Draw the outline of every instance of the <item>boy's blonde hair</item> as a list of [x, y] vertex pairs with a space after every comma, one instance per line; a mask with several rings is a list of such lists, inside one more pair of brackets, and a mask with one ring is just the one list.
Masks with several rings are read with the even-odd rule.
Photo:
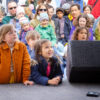
[[15, 27], [13, 25], [9, 24], [5, 24], [1, 26], [0, 29], [0, 43], [2, 43], [4, 38], [5, 38], [5, 36], [8, 32], [13, 31], [11, 30]]
[[30, 30], [32, 31], [27, 32], [26, 39], [27, 43], [31, 38], [33, 40], [37, 38], [38, 40], [40, 38], [40, 34], [36, 31], [34, 30]]

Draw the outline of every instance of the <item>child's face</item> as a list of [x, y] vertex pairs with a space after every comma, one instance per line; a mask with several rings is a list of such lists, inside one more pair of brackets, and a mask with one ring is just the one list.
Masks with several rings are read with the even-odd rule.
[[90, 8], [88, 7], [87, 6], [84, 10], [85, 15], [86, 14], [90, 14], [91, 12]]
[[57, 17], [60, 19], [62, 19], [64, 14], [63, 13], [62, 11], [58, 11], [57, 13]]
[[37, 40], [40, 40], [36, 38], [34, 39], [29, 39], [27, 42], [30, 47], [30, 48], [34, 48], [34, 46]]
[[88, 37], [86, 29], [82, 29], [78, 34], [78, 40], [87, 40], [87, 36]]
[[45, 19], [40, 22], [40, 23], [42, 27], [46, 27], [48, 25], [48, 21], [49, 20]]
[[19, 13], [17, 16], [18, 20], [19, 19], [22, 17], [24, 17], [24, 13]]
[[24, 24], [22, 27], [24, 31], [28, 31], [30, 26], [29, 24]]
[[16, 42], [17, 38], [17, 34], [15, 30], [16, 29], [11, 29], [13, 30], [9, 32], [5, 35], [4, 40], [6, 42], [9, 44], [12, 44]]
[[53, 8], [49, 8], [51, 9], [48, 9], [48, 14], [50, 19], [51, 19], [54, 13], [54, 12]]
[[43, 44], [42, 43], [42, 48], [41, 55], [48, 61], [53, 55], [53, 50], [51, 42], [47, 42]]
[[80, 18], [79, 21], [79, 26], [81, 27], [85, 27], [86, 25], [86, 19], [84, 18]]

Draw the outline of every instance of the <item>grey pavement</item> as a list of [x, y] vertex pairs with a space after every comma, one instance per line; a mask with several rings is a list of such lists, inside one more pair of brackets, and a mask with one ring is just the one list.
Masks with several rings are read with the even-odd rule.
[[86, 94], [89, 90], [90, 91], [100, 92], [100, 84], [80, 83], [73, 83], [73, 84], [68, 82], [67, 80], [64, 80], [62, 84], [58, 86], [48, 86], [36, 85], [36, 84], [32, 86], [25, 86], [22, 84], [12, 84], [4, 85], [0, 85], [0, 100], [100, 100], [100, 97], [87, 97]]

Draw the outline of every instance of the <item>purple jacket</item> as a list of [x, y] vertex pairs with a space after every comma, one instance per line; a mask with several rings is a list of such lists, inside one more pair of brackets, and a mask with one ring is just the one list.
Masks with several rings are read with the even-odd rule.
[[[70, 32], [69, 40], [71, 40], [73, 33], [75, 29], [75, 26], [72, 26], [72, 28]], [[91, 36], [90, 35], [89, 40], [93, 40], [93, 33], [92, 28], [89, 28], [89, 32]]]

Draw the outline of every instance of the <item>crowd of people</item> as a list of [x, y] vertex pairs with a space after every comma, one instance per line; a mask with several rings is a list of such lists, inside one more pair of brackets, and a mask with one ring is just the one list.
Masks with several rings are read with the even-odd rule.
[[33, 85], [34, 83], [44, 85], [56, 85], [61, 84], [63, 80], [64, 74], [66, 68], [66, 64], [68, 41], [73, 40], [80, 40], [84, 41], [86, 40], [91, 41], [96, 40], [100, 40], [100, 20], [99, 22], [100, 17], [98, 15], [94, 16], [92, 9], [93, 8], [95, 7], [97, 2], [99, 1], [93, 2], [96, 4], [91, 6], [91, 5], [83, 3], [83, 0], [57, 0], [57, 2], [53, 0], [26, 0], [25, 4], [21, 5], [14, 1], [15, 0], [10, 0], [7, 5], [8, 9], [8, 13], [5, 13], [4, 9], [2, 9], [2, 4], [0, 7], [0, 84], [6, 84], [19, 83], [23, 82], [23, 84], [28, 85]]

